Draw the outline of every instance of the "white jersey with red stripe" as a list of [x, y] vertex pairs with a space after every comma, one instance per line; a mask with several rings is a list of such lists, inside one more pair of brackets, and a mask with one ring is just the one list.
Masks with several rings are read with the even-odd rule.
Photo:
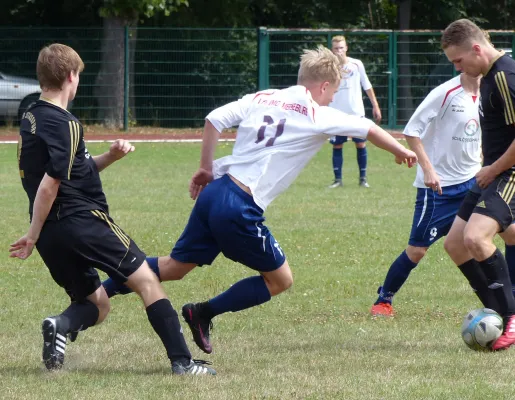
[[[461, 84], [461, 77], [457, 76], [444, 83], [432, 90], [415, 111], [404, 130], [405, 136], [420, 137], [425, 151], [435, 171], [440, 178], [442, 187], [462, 183], [474, 177], [481, 167], [481, 130], [479, 122], [478, 106], [479, 100], [465, 92]], [[425, 188], [424, 181], [424, 174], [422, 168], [418, 165], [414, 187]]]
[[288, 188], [308, 162], [326, 142], [328, 137], [336, 135], [346, 136], [350, 134], [364, 139], [374, 123], [367, 119], [345, 114], [326, 106], [320, 106], [313, 100], [309, 91], [303, 86], [294, 86], [280, 90], [267, 90], [247, 95], [240, 99], [214, 110], [206, 117], [218, 131], [238, 125], [236, 141], [231, 155], [215, 160], [213, 170], [216, 179], [226, 174], [231, 175], [250, 188], [256, 203], [263, 211], [281, 193]]
[[363, 63], [358, 59], [347, 57], [347, 62], [342, 68], [342, 77], [338, 91], [335, 95], [333, 101], [329, 105], [329, 106], [351, 115], [364, 116], [365, 112], [362, 93], [361, 89], [366, 90], [371, 89], [372, 87], [365, 70]]

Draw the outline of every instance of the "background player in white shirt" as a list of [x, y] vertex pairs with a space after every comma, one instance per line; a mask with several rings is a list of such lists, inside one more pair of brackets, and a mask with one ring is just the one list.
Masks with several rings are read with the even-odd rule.
[[[273, 199], [286, 190], [309, 161], [324, 144], [329, 136], [352, 134], [363, 138], [368, 137], [371, 142], [395, 155], [397, 164], [407, 162], [409, 166], [416, 162], [416, 154], [400, 144], [386, 132], [368, 119], [347, 115], [327, 106], [337, 90], [341, 76], [340, 59], [323, 46], [315, 50], [306, 50], [301, 59], [297, 86], [281, 90], [269, 90], [247, 95], [241, 99], [216, 109], [206, 117], [200, 168], [193, 176], [190, 185], [190, 197], [197, 200], [185, 229], [169, 256], [147, 259], [162, 280], [179, 280], [198, 265], [210, 265], [220, 252], [227, 257], [257, 271], [258, 275], [241, 280], [219, 295], [204, 303], [183, 305], [182, 313], [192, 332], [196, 343], [205, 353], [211, 353], [212, 349], [209, 339], [209, 331], [212, 318], [222, 313], [238, 311], [261, 304], [289, 288], [293, 282], [292, 273], [283, 251], [264, 223], [263, 212]], [[239, 125], [232, 155], [212, 161], [221, 130]], [[123, 291], [108, 280], [104, 285], [110, 296]]]
[[481, 131], [479, 122], [478, 105], [479, 86], [480, 78], [462, 74], [433, 89], [415, 111], [404, 130], [409, 147], [417, 154], [419, 161], [414, 186], [418, 188], [413, 221], [408, 246], [391, 265], [382, 286], [378, 290], [379, 296], [371, 310], [372, 315], [393, 316], [392, 299], [407, 279], [410, 273], [424, 257], [428, 248], [440, 238], [448, 233], [457, 214], [461, 203], [475, 182], [475, 176], [481, 167]]
[[[369, 98], [373, 108], [373, 116], [376, 123], [379, 124], [382, 118], [381, 113], [374, 91], [366, 73], [363, 63], [359, 60], [346, 55], [348, 49], [345, 36], [334, 36], [332, 39], [332, 52], [343, 58], [342, 77], [338, 91], [329, 106], [348, 114], [364, 117], [365, 113], [361, 89], [363, 88]], [[342, 148], [344, 143], [347, 142], [347, 136], [335, 136], [330, 140], [333, 147], [333, 154], [332, 158], [335, 181], [328, 187], [333, 188], [342, 186], [343, 152]], [[367, 162], [367, 158], [366, 139], [360, 137], [351, 133], [357, 150], [357, 159], [359, 170], [359, 183], [361, 187], [369, 187], [366, 176]]]

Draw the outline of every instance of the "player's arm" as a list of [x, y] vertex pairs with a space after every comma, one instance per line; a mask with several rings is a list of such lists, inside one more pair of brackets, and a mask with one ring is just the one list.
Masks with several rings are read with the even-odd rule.
[[[509, 73], [505, 71], [500, 71], [495, 74], [495, 82], [501, 99], [503, 104], [505, 121], [506, 124], [515, 134], [515, 73]], [[515, 166], [515, 140], [501, 157], [489, 166], [483, 167], [476, 176], [477, 183], [483, 188], [487, 186], [501, 173]]]
[[407, 163], [409, 168], [417, 163], [417, 155], [412, 150], [407, 149], [387, 132], [377, 125], [373, 125], [368, 132], [367, 139], [376, 146], [385, 150], [391, 153], [395, 156], [395, 161], [399, 164]]
[[122, 139], [117, 139], [110, 147], [109, 151], [97, 156], [93, 156], [93, 159], [96, 165], [99, 172], [103, 170], [109, 166], [116, 161], [122, 158], [129, 153], [134, 151], [135, 147], [131, 145], [129, 141]]
[[328, 107], [319, 107], [318, 111], [319, 115], [317, 118], [317, 130], [320, 132], [330, 136], [338, 135], [347, 136], [352, 133], [353, 137], [368, 139], [371, 142], [377, 146], [395, 155], [397, 164], [407, 163], [409, 167], [413, 166], [417, 161], [417, 157], [415, 153], [402, 145], [387, 132], [367, 118], [350, 115], [345, 114], [335, 109]]
[[190, 182], [189, 191], [192, 199], [196, 199], [204, 187], [212, 181], [214, 177], [213, 172], [213, 165], [214, 155], [221, 132], [225, 129], [238, 125], [246, 116], [250, 105], [255, 97], [255, 95], [246, 95], [241, 99], [218, 108], [208, 114], [205, 121], [202, 145], [200, 167], [193, 176]]
[[374, 90], [366, 72], [363, 64], [360, 60], [358, 63], [358, 70], [359, 68], [361, 86], [366, 93], [371, 103], [373, 109], [372, 109], [374, 120], [378, 125], [381, 122], [382, 116], [381, 112]]
[[440, 178], [436, 173], [432, 164], [423, 146], [420, 136], [425, 132], [429, 125], [437, 115], [441, 107], [441, 103], [443, 100], [439, 88], [432, 91], [422, 102], [417, 108], [408, 122], [403, 132], [407, 141], [408, 145], [417, 155], [419, 164], [424, 174], [424, 184], [442, 195], [442, 190], [440, 182]]
[[61, 180], [52, 178], [47, 174], [45, 174], [38, 188], [33, 207], [33, 212], [31, 224], [26, 235], [25, 235], [10, 246], [10, 257], [16, 257], [22, 259], [28, 258], [32, 253], [33, 249], [39, 238], [43, 226], [48, 216], [52, 206], [56, 198]]
[[46, 165], [45, 175], [39, 185], [33, 207], [33, 214], [31, 224], [27, 234], [11, 245], [10, 252], [10, 256], [25, 259], [31, 255], [34, 246], [39, 238], [41, 230], [47, 218], [58, 193], [59, 186], [62, 180], [69, 180], [80, 138], [80, 133], [69, 121], [48, 119], [48, 121], [41, 121], [41, 128], [39, 128], [37, 134], [41, 140], [45, 142], [47, 149], [49, 159]]
[[441, 195], [443, 193], [440, 182], [440, 178], [435, 171], [433, 166], [426, 153], [424, 147], [420, 138], [418, 137], [405, 135], [408, 146], [412, 150], [417, 154], [418, 162], [424, 173], [424, 184]]

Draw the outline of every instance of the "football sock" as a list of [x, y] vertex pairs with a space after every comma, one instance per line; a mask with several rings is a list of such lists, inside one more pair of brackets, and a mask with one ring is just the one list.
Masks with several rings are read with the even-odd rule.
[[[110, 298], [117, 294], [128, 294], [134, 292], [124, 284], [118, 282], [109, 277], [109, 278], [102, 282], [102, 286], [103, 285], [109, 298]], [[150, 268], [157, 276], [160, 281], [160, 273], [158, 265], [158, 257], [147, 257], [146, 260]]]
[[513, 296], [510, 277], [506, 261], [499, 249], [496, 249], [494, 253], [484, 261], [479, 262], [480, 265], [487, 279], [488, 289], [493, 292], [497, 300], [499, 306], [499, 310], [495, 310], [503, 317], [509, 316], [515, 314], [515, 299]]
[[487, 279], [479, 263], [474, 259], [472, 259], [458, 266], [460, 270], [467, 279], [471, 287], [484, 306], [499, 312], [499, 305], [494, 294], [488, 287]]
[[271, 299], [270, 293], [262, 276], [253, 276], [239, 281], [233, 285], [227, 290], [219, 295], [208, 301], [208, 302], [212, 317], [227, 312], [235, 312], [265, 303]]
[[340, 180], [341, 182], [342, 177], [343, 157], [343, 153], [342, 148], [333, 148], [333, 154], [332, 158], [334, 175], [335, 175], [335, 180]]
[[191, 354], [187, 346], [177, 314], [169, 300], [165, 298], [155, 302], [146, 308], [148, 318], [153, 328], [160, 338], [166, 350], [168, 357], [171, 361], [181, 360], [182, 361], [189, 361], [191, 358]]
[[357, 148], [357, 160], [360, 173], [360, 178], [366, 178], [367, 161], [368, 155], [366, 146], [365, 148]]
[[512, 291], [514, 291], [515, 293], [515, 245], [506, 245], [505, 248], [505, 258], [507, 263], [510, 276], [510, 279], [512, 283]]
[[86, 300], [79, 302], [73, 302], [63, 313], [59, 315], [59, 327], [64, 333], [68, 334], [69, 332], [76, 331], [85, 330], [90, 327], [95, 325], [99, 316], [99, 310], [96, 305], [88, 300]]
[[406, 251], [403, 251], [399, 257], [393, 262], [389, 269], [382, 287], [380, 290], [378, 300], [373, 304], [384, 303], [391, 303], [394, 295], [402, 286], [407, 279], [412, 269], [413, 269], [419, 264], [411, 261], [407, 255]]

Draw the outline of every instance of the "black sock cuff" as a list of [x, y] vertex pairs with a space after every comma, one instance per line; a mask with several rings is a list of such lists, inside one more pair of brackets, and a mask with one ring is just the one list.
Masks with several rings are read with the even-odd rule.
[[171, 303], [169, 299], [163, 298], [153, 303], [146, 308], [146, 311], [149, 318], [161, 318], [170, 316], [170, 314], [177, 314]]
[[482, 261], [480, 261], [480, 264], [485, 265], [489, 265], [494, 264], [499, 256], [504, 257], [501, 251], [497, 248], [496, 249], [492, 255], [486, 259]]

